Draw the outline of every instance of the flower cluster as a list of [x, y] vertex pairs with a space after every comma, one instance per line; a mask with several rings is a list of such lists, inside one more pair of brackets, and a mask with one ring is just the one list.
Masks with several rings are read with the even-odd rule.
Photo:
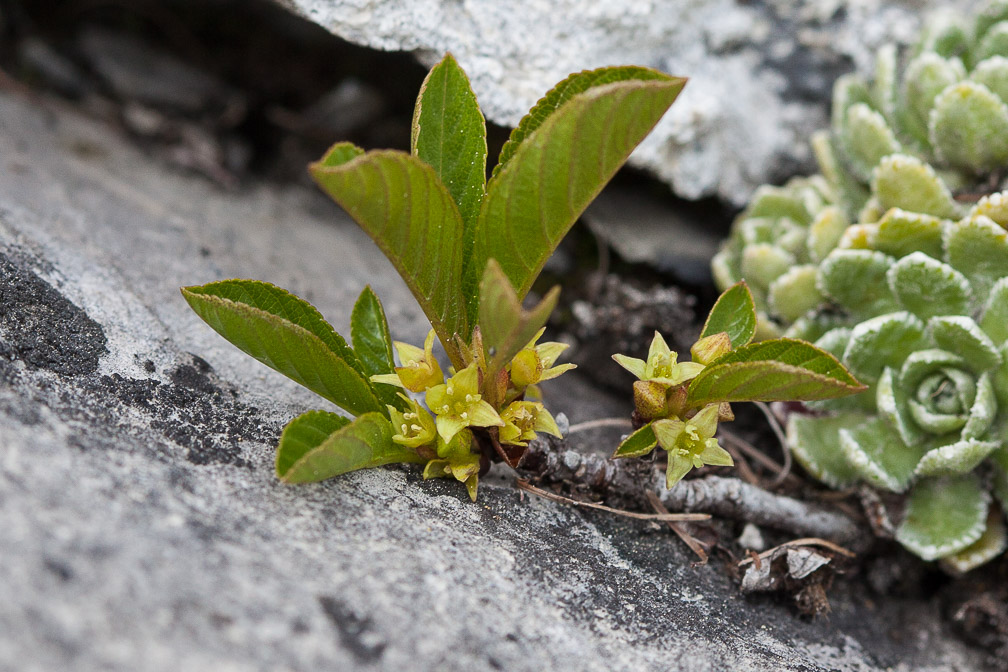
[[732, 466], [733, 460], [714, 437], [719, 419], [730, 419], [730, 407], [726, 404], [709, 404], [698, 410], [687, 406], [688, 383], [700, 373], [708, 362], [727, 352], [731, 347], [726, 334], [722, 332], [701, 339], [692, 348], [695, 361], [679, 362], [677, 353], [671, 350], [660, 333], [655, 332], [646, 361], [620, 354], [613, 355], [613, 359], [638, 379], [634, 384], [635, 419], [644, 425], [622, 444], [616, 453], [615, 457], [638, 457], [650, 453], [657, 445], [667, 452], [666, 485], [670, 488], [691, 470], [705, 465]]
[[472, 499], [476, 498], [482, 454], [474, 433], [482, 433], [489, 441], [505, 445], [523, 447], [540, 432], [561, 436], [555, 420], [541, 403], [525, 399], [537, 391], [534, 385], [558, 376], [575, 366], [571, 364], [554, 365], [567, 346], [556, 342], [537, 343], [544, 330], [541, 329], [529, 344], [516, 354], [495, 381], [485, 380], [484, 358], [474, 356], [468, 365], [446, 378], [433, 352], [434, 330], [428, 333], [423, 349], [400, 341], [394, 343], [401, 364], [391, 373], [371, 376], [372, 382], [390, 384], [423, 397], [423, 402], [400, 392], [406, 411], [388, 406], [394, 432], [392, 442], [411, 449], [426, 461], [423, 478], [452, 477], [465, 484]]

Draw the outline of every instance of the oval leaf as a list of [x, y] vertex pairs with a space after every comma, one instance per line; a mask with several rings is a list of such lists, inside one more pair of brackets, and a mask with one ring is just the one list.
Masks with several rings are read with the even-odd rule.
[[414, 112], [411, 141], [412, 153], [431, 166], [451, 195], [469, 232], [465, 239], [471, 245], [471, 230], [477, 216], [485, 192], [487, 152], [485, 122], [467, 76], [451, 54], [446, 54], [442, 61], [432, 68], [421, 87]]
[[688, 404], [695, 406], [718, 402], [753, 401], [806, 401], [836, 398], [866, 390], [833, 355], [806, 342], [792, 339], [776, 339], [748, 345], [728, 353], [714, 361], [696, 376], [690, 384], [687, 397]]
[[516, 153], [522, 142], [544, 123], [546, 119], [571, 98], [592, 88], [615, 82], [634, 80], [644, 81], [666, 79], [667, 75], [651, 69], [637, 66], [619, 66], [602, 68], [574, 73], [557, 84], [541, 99], [532, 108], [512, 131], [507, 142], [503, 146], [498, 162], [493, 171], [493, 177], [505, 166]]
[[749, 344], [755, 335], [757, 319], [753, 297], [744, 281], [740, 281], [721, 294], [708, 315], [701, 334], [701, 338], [722, 332], [727, 333], [733, 349]]
[[[517, 147], [491, 181], [480, 212], [472, 257], [468, 262], [465, 275], [467, 286], [474, 290], [489, 259], [496, 258], [521, 299], [526, 295], [546, 260], [583, 210], [595, 197], [674, 101], [685, 81], [648, 70], [648, 80], [639, 76], [594, 87], [567, 100], [541, 122]], [[474, 313], [477, 307], [471, 303], [469, 312]]]
[[907, 502], [904, 519], [896, 530], [896, 539], [910, 550], [925, 560], [932, 560], [960, 552], [981, 538], [986, 526], [990, 497], [974, 475], [966, 475], [939, 479], [926, 479], [916, 485]]
[[370, 151], [336, 167], [323, 162], [312, 164], [310, 172], [321, 188], [334, 198], [373, 239], [396, 268], [420, 305], [449, 354], [455, 353], [451, 338], [455, 333], [469, 336], [463, 295], [459, 290], [462, 270], [464, 233], [462, 219], [452, 198], [431, 167], [416, 157], [392, 150]]
[[312, 305], [269, 283], [247, 280], [226, 280], [205, 285], [182, 288], [182, 294], [194, 311], [222, 336], [248, 354], [355, 415], [372, 411], [384, 411], [353, 352]]
[[657, 446], [657, 439], [650, 422], [644, 426], [634, 432], [625, 439], [621, 443], [613, 455], [614, 458], [633, 457], [640, 457], [648, 454]]
[[[378, 297], [369, 286], [366, 286], [356, 301], [351, 314], [351, 335], [354, 351], [358, 358], [364, 373], [368, 376], [393, 373], [394, 364], [391, 335], [383, 307]], [[399, 388], [389, 385], [372, 383], [375, 392], [383, 403], [394, 405], [402, 410], [407, 407], [397, 393]]]
[[351, 471], [393, 463], [408, 462], [421, 463], [425, 461], [414, 452], [393, 442], [391, 425], [385, 417], [377, 413], [365, 414], [350, 422], [338, 415], [322, 411], [313, 411], [297, 417], [289, 423], [282, 434], [278, 448], [276, 466], [278, 478], [288, 483], [315, 482]]

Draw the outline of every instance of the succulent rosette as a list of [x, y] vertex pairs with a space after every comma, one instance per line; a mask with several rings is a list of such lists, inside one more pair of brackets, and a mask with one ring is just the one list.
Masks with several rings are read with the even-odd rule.
[[872, 80], [854, 74], [841, 77], [834, 86], [830, 129], [814, 135], [811, 144], [821, 173], [809, 178], [795, 178], [782, 187], [760, 187], [750, 205], [735, 222], [730, 237], [712, 264], [715, 281], [722, 290], [744, 278], [753, 292], [760, 318], [759, 338], [773, 337], [823, 299], [815, 281], [815, 266], [837, 245], [846, 224], [877, 221], [892, 205], [875, 199], [879, 171], [889, 172], [894, 158], [925, 173], [925, 183], [937, 178], [949, 197], [940, 194], [933, 207], [915, 211], [953, 219], [962, 214], [950, 195], [987, 193], [1008, 187], [1003, 169], [1008, 162], [1008, 2], [995, 2], [971, 19], [949, 12], [932, 16], [915, 47], [900, 50], [893, 44], [879, 50]]
[[[870, 390], [844, 400], [815, 402], [816, 415], [793, 414], [788, 424], [789, 440], [796, 458], [816, 477], [835, 488], [865, 482], [883, 490], [907, 494], [903, 515], [894, 535], [906, 547], [926, 560], [941, 559], [951, 569], [964, 572], [1003, 552], [1007, 542], [1001, 513], [992, 503], [992, 490], [1004, 508], [1008, 489], [1008, 235], [1008, 191], [983, 198], [958, 220], [892, 208], [879, 221], [850, 227], [840, 245], [817, 267], [816, 284], [827, 300], [820, 309], [792, 326], [791, 333], [821, 331], [815, 345], [834, 353]], [[901, 197], [922, 199], [939, 192], [906, 190], [876, 179], [875, 192], [882, 202]], [[906, 175], [915, 178], [937, 177], [917, 167]]]

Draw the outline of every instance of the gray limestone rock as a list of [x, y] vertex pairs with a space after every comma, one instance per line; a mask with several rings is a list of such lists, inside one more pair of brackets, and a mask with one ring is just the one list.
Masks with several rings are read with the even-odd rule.
[[[343, 333], [355, 295], [367, 281], [383, 297], [397, 338], [419, 341], [426, 327], [406, 290], [366, 237], [324, 197], [299, 189], [252, 188], [239, 194], [222, 192], [204, 179], [176, 174], [144, 156], [115, 132], [53, 102], [0, 95], [0, 670], [543, 670], [970, 670], [980, 659], [941, 626], [936, 605], [896, 599], [869, 607], [839, 592], [831, 621], [804, 621], [770, 598], [744, 598], [717, 562], [697, 569], [675, 536], [664, 528], [524, 497], [502, 477], [488, 479], [474, 505], [456, 483], [421, 480], [415, 468], [382, 468], [303, 487], [283, 486], [273, 475], [273, 445], [288, 418], [326, 403], [243, 355], [210, 330], [184, 304], [177, 287], [233, 276], [270, 280], [314, 301]], [[570, 392], [553, 396], [574, 423], [608, 411], [611, 402], [575, 378]]]
[[713, 194], [735, 205], [743, 204], [758, 184], [783, 179], [812, 161], [807, 142], [810, 132], [825, 125], [831, 86], [837, 75], [857, 68], [867, 72], [879, 44], [912, 39], [924, 12], [937, 7], [965, 9], [976, 4], [974, 0], [841, 0], [736, 2], [732, 0], [624, 0], [616, 3], [593, 0], [461, 0], [450, 2], [402, 0], [277, 0], [345, 39], [379, 49], [412, 51], [429, 66], [450, 50], [472, 79], [473, 87], [488, 118], [510, 127], [555, 83], [572, 72], [606, 65], [635, 64], [650, 66], [691, 80], [675, 105], [630, 160], [667, 181], [678, 195], [692, 199]]

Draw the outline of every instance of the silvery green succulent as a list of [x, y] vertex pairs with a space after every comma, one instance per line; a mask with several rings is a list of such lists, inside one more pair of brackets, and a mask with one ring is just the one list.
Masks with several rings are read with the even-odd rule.
[[782, 325], [792, 322], [820, 303], [823, 298], [814, 283], [816, 265], [835, 247], [850, 221], [841, 209], [833, 205], [833, 189], [821, 175], [809, 178], [794, 178], [782, 187], [764, 186], [758, 189], [751, 204], [735, 221], [731, 236], [713, 260], [712, 269], [716, 284], [723, 291], [745, 277], [757, 308], [758, 320], [757, 339], [780, 336]]
[[[816, 345], [835, 354], [870, 390], [849, 399], [815, 403], [813, 414], [792, 414], [787, 431], [793, 452], [810, 473], [835, 488], [865, 482], [885, 491], [907, 494], [902, 518], [895, 532], [896, 539], [923, 559], [940, 559], [954, 571], [966, 571], [1002, 553], [1008, 541], [1000, 509], [1008, 505], [1008, 230], [1008, 191], [982, 198], [960, 216], [959, 208], [933, 170], [908, 156], [883, 158], [873, 180], [873, 196], [884, 213], [878, 220], [849, 227], [839, 244], [815, 269], [815, 283], [827, 302], [791, 326], [790, 335], [818, 336]], [[993, 506], [991, 492], [1000, 500], [1001, 507]]]
[[[915, 47], [901, 51], [891, 44], [879, 50], [872, 81], [853, 75], [842, 77], [834, 85], [831, 128], [813, 136], [812, 144], [821, 175], [791, 181], [782, 188], [762, 187], [751, 205], [735, 222], [731, 237], [713, 263], [715, 281], [723, 289], [743, 278], [749, 282], [760, 313], [760, 335], [774, 335], [818, 300], [809, 265], [817, 263], [837, 241], [844, 222], [875, 222], [887, 208], [872, 197], [872, 185], [883, 160], [897, 155], [928, 166], [952, 194], [982, 194], [1007, 188], [1008, 139], [1008, 1], [998, 1], [969, 20], [950, 12], [932, 17]], [[923, 211], [943, 217], [961, 215], [954, 203], [945, 210], [935, 207]]]

